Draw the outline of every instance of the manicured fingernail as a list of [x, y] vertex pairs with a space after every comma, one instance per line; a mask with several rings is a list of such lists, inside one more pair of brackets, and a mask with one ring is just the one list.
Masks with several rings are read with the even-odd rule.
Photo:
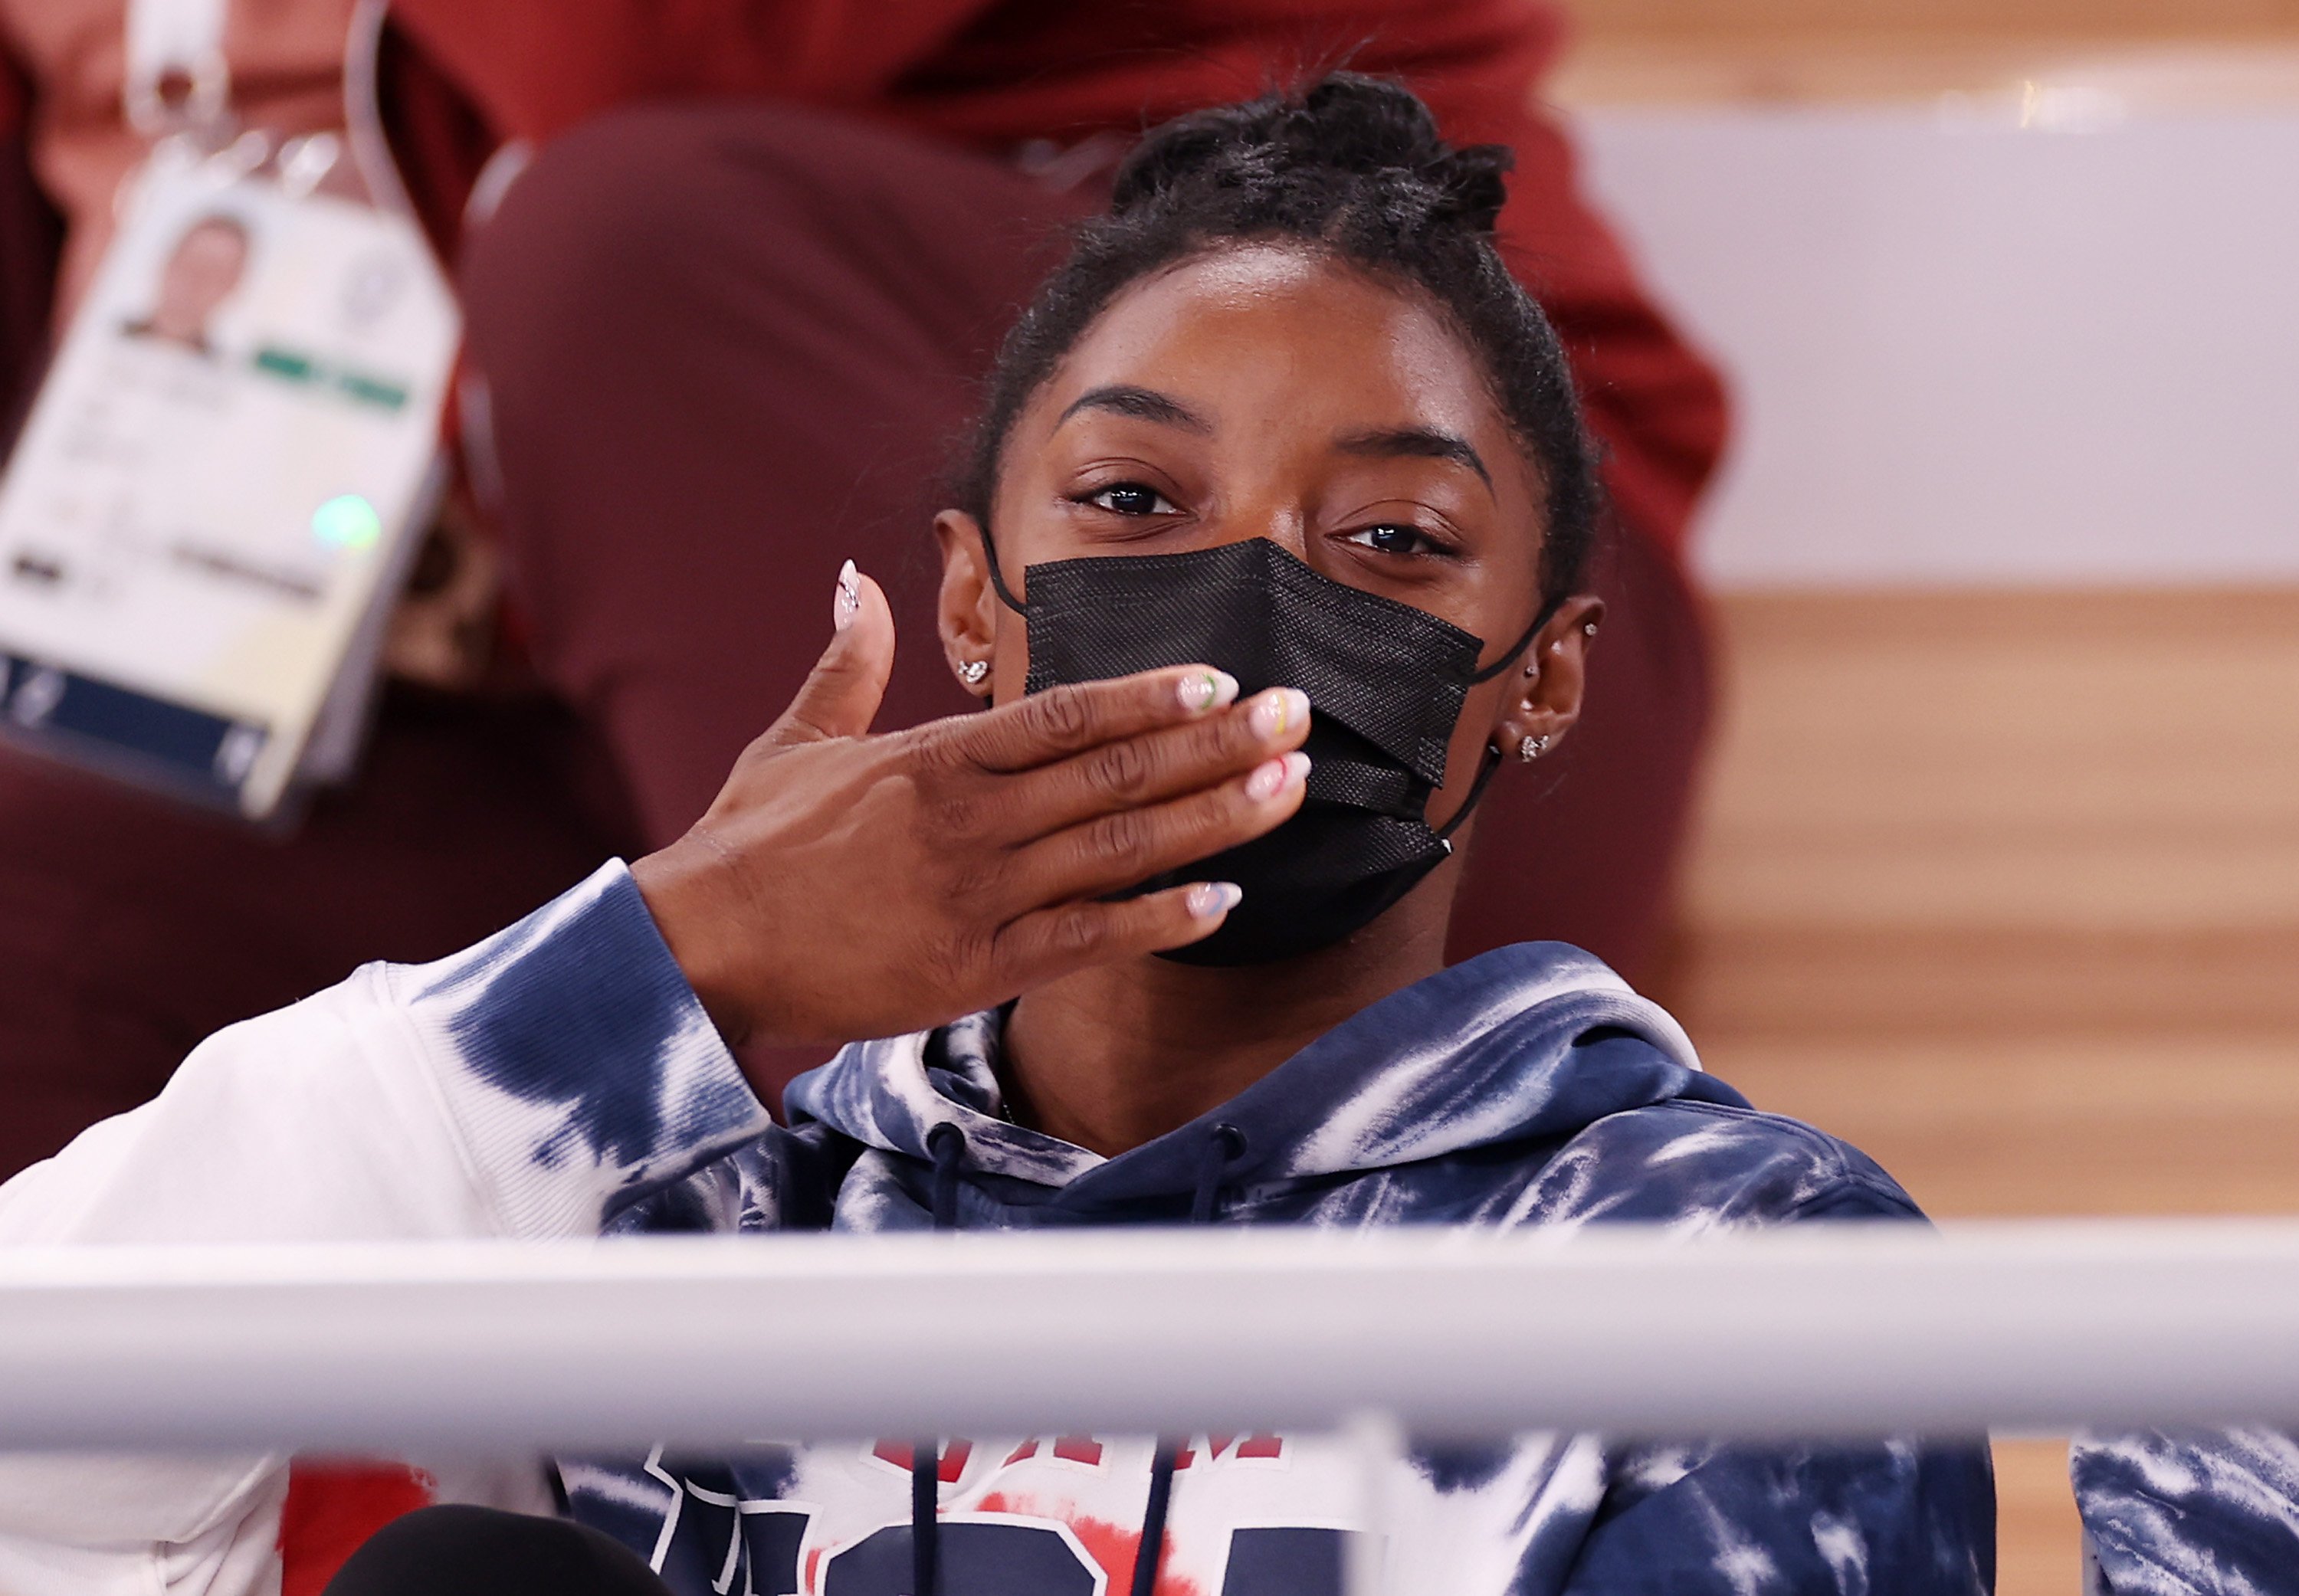
[[1184, 708], [1195, 714], [1234, 702], [1240, 685], [1232, 676], [1217, 670], [1194, 673], [1183, 678], [1178, 690], [1180, 700]]
[[859, 612], [860, 602], [859, 574], [854, 561], [850, 558], [843, 563], [837, 579], [837, 589], [834, 604], [834, 625], [836, 632], [842, 633], [849, 628]]
[[1299, 751], [1288, 753], [1284, 757], [1290, 778], [1298, 781], [1305, 781], [1313, 764], [1309, 757]]
[[1265, 801], [1277, 795], [1284, 787], [1291, 773], [1288, 758], [1281, 757], [1267, 761], [1258, 766], [1249, 774], [1245, 786], [1246, 794], [1249, 799], [1257, 802]]
[[1185, 905], [1192, 917], [1202, 919], [1215, 918], [1225, 914], [1241, 903], [1243, 895], [1241, 886], [1227, 882], [1202, 882], [1191, 887], [1185, 897]]
[[1307, 695], [1296, 689], [1278, 688], [1262, 694], [1255, 702], [1249, 713], [1250, 726], [1257, 736], [1265, 740], [1282, 736], [1288, 729], [1305, 724], [1309, 713], [1309, 704]]

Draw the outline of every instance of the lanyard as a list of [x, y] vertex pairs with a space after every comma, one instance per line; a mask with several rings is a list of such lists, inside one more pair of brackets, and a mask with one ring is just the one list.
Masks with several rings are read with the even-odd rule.
[[228, 0], [129, 0], [127, 7], [124, 109], [128, 124], [148, 138], [219, 123], [226, 112], [229, 93], [229, 73], [223, 44]]

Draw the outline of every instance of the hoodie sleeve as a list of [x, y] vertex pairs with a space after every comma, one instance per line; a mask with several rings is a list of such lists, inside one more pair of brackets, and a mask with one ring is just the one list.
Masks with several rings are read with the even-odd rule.
[[[621, 1205], [766, 1130], [769, 1123], [671, 957], [627, 871], [616, 863], [519, 924], [464, 954], [429, 966], [372, 965], [304, 1003], [221, 1031], [194, 1052], [153, 1103], [92, 1128], [60, 1154], [0, 1187], [0, 1246], [96, 1243], [289, 1242], [593, 1236]], [[0, 1589], [17, 1596], [58, 1592], [254, 1592], [277, 1580], [276, 1539], [285, 1458], [0, 1460]]]
[[2114, 1596], [2238, 1596], [2289, 1589], [2299, 1563], [2299, 1437], [2257, 1426], [2175, 1435], [2155, 1431], [2079, 1437], [2071, 1450], [2071, 1472], [2076, 1499], [2104, 1591]]

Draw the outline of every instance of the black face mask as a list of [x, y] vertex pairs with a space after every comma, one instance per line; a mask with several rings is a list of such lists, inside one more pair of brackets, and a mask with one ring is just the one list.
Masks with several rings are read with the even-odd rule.
[[985, 534], [992, 581], [1001, 600], [1026, 618], [1030, 663], [1025, 691], [1190, 663], [1211, 664], [1237, 678], [1241, 698], [1273, 686], [1293, 686], [1309, 696], [1314, 715], [1305, 750], [1313, 761], [1301, 810], [1271, 834], [1139, 885], [1136, 894], [1199, 880], [1230, 880], [1243, 888], [1243, 900], [1211, 936], [1160, 955], [1184, 963], [1232, 966], [1278, 959], [1339, 942], [1392, 906], [1451, 853], [1448, 839], [1477, 804], [1501, 757], [1491, 749], [1463, 807], [1438, 831], [1425, 823], [1425, 804], [1445, 779], [1448, 748], [1469, 687], [1496, 676], [1518, 656], [1555, 608], [1548, 605], [1514, 647], [1481, 672], [1481, 640], [1432, 615], [1328, 578], [1262, 537], [1178, 554], [1075, 558], [1026, 567], [1026, 605], [1008, 590]]

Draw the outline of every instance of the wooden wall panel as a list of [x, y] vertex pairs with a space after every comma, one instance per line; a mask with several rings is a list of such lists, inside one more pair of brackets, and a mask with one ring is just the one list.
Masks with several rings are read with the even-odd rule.
[[[1864, 1147], [1938, 1217], [2299, 1212], [2299, 592], [1998, 593], [1739, 595], [1720, 603], [1728, 695], [1686, 890], [1682, 945], [1666, 991], [1714, 1071], [1765, 1107], [1806, 1119]], [[1999, 1443], [2003, 1596], [2063, 1596], [2075, 1588], [2078, 1530], [2058, 1441]]]
[[[1985, 94], [2017, 91], [2024, 79], [2092, 74], [2105, 62], [2119, 91], [2186, 103], [2227, 97], [2289, 99], [2299, 79], [2299, 0], [1567, 0], [1575, 29], [1575, 46], [1548, 92], [1564, 104], [1683, 101], [1888, 99], [1933, 96], [1946, 91]], [[2167, 78], [2150, 59], [2201, 48], [2220, 58], [2203, 64], [2174, 62]], [[2253, 60], [2262, 51], [2287, 58], [2280, 62]]]
[[1684, 897], [1684, 939], [1673, 996], [1720, 1072], [1778, 1105], [1862, 1138], [1939, 1214], [2298, 1211], [2299, 980], [2299, 592], [2001, 593], [1734, 597], [1720, 607], [1730, 685]]
[[2299, 32], [2299, 0], [1571, 0], [1570, 9], [1585, 37], [1681, 39], [1805, 37], [1905, 38], [1912, 36], [1952, 39], [2010, 36], [2121, 38], [2212, 36], [2278, 31]]

